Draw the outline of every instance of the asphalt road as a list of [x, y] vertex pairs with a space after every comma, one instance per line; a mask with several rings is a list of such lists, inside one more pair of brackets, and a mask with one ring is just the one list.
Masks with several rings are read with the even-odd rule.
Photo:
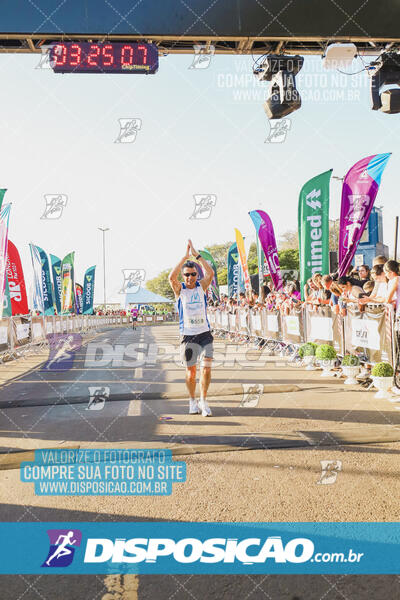
[[[217, 362], [210, 391], [211, 419], [188, 414], [183, 368], [179, 365], [178, 327], [174, 324], [137, 329], [122, 328], [105, 331], [59, 363], [18, 362], [1, 367], [3, 384], [0, 388], [0, 520], [5, 521], [287, 521], [399, 521], [398, 455], [400, 451], [400, 413], [394, 404], [374, 398], [374, 393], [347, 386], [335, 378], [322, 379], [319, 373], [305, 371], [276, 358], [217, 342]], [[400, 589], [398, 576], [103, 576], [1, 576], [1, 599], [84, 599], [121, 600], [133, 599], [268, 598], [272, 600], [395, 598]], [[175, 484], [171, 497], [65, 497], [35, 496], [32, 484], [20, 482], [18, 466], [34, 448], [170, 448], [177, 459], [187, 461], [187, 482]], [[340, 463], [333, 485], [321, 485], [323, 460]], [[99, 388], [103, 398], [89, 405], [93, 388]], [[253, 387], [252, 398], [243, 395], [243, 384]], [[253, 392], [259, 384], [265, 387], [261, 395]]]

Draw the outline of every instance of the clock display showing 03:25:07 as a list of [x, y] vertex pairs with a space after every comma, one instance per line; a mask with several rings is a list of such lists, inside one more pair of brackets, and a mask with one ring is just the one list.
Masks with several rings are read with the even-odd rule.
[[158, 70], [158, 49], [156, 44], [111, 42], [103, 43], [77, 42], [58, 42], [51, 45], [49, 52], [50, 65], [55, 73], [136, 73], [153, 74]]

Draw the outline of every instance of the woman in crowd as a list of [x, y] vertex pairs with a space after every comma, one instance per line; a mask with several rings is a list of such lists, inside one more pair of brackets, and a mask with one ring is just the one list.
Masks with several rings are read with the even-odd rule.
[[315, 284], [312, 278], [309, 278], [304, 286], [304, 297], [306, 302], [313, 302], [317, 296], [318, 288]]
[[396, 307], [396, 315], [400, 317], [400, 287], [399, 264], [396, 260], [390, 260], [385, 263], [384, 267], [384, 271], [389, 281], [388, 286], [388, 294], [386, 300], [387, 303], [392, 304]]
[[384, 303], [388, 294], [388, 281], [384, 272], [384, 268], [380, 263], [371, 268], [371, 276], [374, 283], [374, 287], [372, 292], [369, 297], [359, 299], [361, 304], [370, 303]]

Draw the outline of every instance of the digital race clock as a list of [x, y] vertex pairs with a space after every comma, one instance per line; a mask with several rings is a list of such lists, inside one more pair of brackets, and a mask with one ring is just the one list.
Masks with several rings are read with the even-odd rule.
[[110, 42], [101, 43], [79, 42], [56, 42], [50, 47], [49, 54], [50, 63], [55, 73], [137, 73], [154, 74], [158, 69], [158, 50], [156, 44], [142, 43], [132, 43]]

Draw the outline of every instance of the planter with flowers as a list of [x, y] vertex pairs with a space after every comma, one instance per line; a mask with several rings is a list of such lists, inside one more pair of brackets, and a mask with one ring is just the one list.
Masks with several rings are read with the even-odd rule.
[[375, 395], [375, 398], [386, 399], [390, 397], [389, 390], [392, 387], [393, 383], [394, 370], [391, 364], [386, 362], [381, 362], [374, 365], [371, 374], [375, 388], [379, 390]]
[[303, 364], [306, 365], [306, 370], [314, 370], [315, 355], [317, 344], [309, 342], [302, 345], [299, 349], [299, 355], [303, 360]]
[[332, 369], [335, 367], [337, 356], [336, 350], [331, 346], [327, 344], [322, 344], [317, 347], [315, 355], [319, 363], [323, 370], [322, 377], [327, 377], [332, 376]]
[[347, 385], [354, 385], [358, 383], [355, 377], [359, 374], [360, 368], [360, 360], [358, 356], [350, 354], [348, 354], [343, 357], [341, 364], [343, 373], [345, 375], [346, 379], [344, 383]]

